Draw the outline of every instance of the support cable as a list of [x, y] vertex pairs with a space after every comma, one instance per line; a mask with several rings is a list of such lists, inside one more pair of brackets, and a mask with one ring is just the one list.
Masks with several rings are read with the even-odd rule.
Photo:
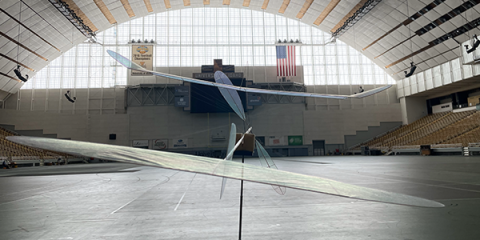
[[[22, 0], [19, 0], [24, 4], [38, 16], [53, 28], [59, 33], [66, 39], [69, 40], [66, 36], [51, 24], [44, 18], [32, 8], [28, 5]], [[71, 42], [72, 44], [74, 43], [72, 42]]]
[[[18, 42], [20, 43], [20, 38], [21, 28], [20, 30], [21, 25], [19, 24], [18, 26], [17, 41]], [[22, 7], [22, 3], [19, 3], [20, 6], [18, 7], [20, 8], [19, 15], [19, 21], [21, 22]], [[20, 47], [17, 43], [17, 62], [21, 62], [19, 60], [19, 49]]]

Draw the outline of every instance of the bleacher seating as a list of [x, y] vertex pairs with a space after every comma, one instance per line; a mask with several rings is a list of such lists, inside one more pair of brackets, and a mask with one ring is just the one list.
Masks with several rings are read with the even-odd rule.
[[[466, 114], [470, 114], [454, 123], [447, 126], [438, 131], [436, 131], [417, 140], [411, 143], [414, 144], [420, 145], [433, 144], [442, 144], [447, 143], [451, 139], [456, 138], [456, 137], [472, 130], [480, 126], [480, 112], [470, 111], [468, 112], [463, 112]], [[462, 143], [460, 142], [450, 142], [453, 143]]]
[[448, 140], [444, 143], [462, 143], [463, 146], [466, 147], [470, 146], [470, 144], [475, 144], [475, 143], [479, 144], [480, 142], [480, 126], [477, 126], [477, 127], [454, 138]]
[[[436, 121], [436, 120], [445, 116], [450, 113], [439, 113], [435, 114], [429, 115], [418, 120], [409, 125], [405, 125], [390, 132], [389, 132], [382, 136], [373, 139], [365, 143], [361, 144], [362, 146], [379, 147], [390, 147], [389, 143], [410, 133], [422, 127], [426, 124]], [[357, 148], [360, 149], [360, 147]]]
[[480, 112], [474, 110], [454, 113], [452, 112], [433, 114], [422, 118], [408, 125], [403, 126], [395, 130], [360, 145], [361, 146], [368, 146], [371, 148], [383, 148], [394, 149], [403, 148], [409, 146], [429, 145], [440, 144], [454, 144], [466, 146], [470, 143], [480, 142]]
[[427, 123], [422, 127], [421, 127], [416, 130], [411, 132], [400, 138], [393, 141], [394, 142], [387, 143], [387, 146], [406, 145], [415, 145], [430, 144], [434, 144], [437, 142], [432, 142], [424, 141], [421, 143], [417, 143], [417, 139], [418, 140], [444, 128], [476, 112], [474, 111], [465, 111], [467, 112], [451, 113], [447, 114], [440, 118], [439, 118], [434, 121]]
[[0, 159], [13, 160], [26, 160], [49, 159], [57, 159], [60, 157], [69, 158], [73, 158], [73, 156], [63, 153], [56, 152], [39, 149], [26, 146], [12, 142], [6, 139], [7, 136], [14, 136], [19, 134], [14, 132], [0, 127]]

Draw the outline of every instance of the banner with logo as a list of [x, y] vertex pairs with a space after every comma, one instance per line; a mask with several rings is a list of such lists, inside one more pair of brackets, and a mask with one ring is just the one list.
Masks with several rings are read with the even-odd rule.
[[296, 146], [303, 145], [303, 137], [301, 136], [288, 136], [288, 145], [292, 146]]
[[[133, 62], [139, 65], [148, 70], [153, 70], [153, 45], [132, 45], [132, 62]], [[152, 75], [152, 73], [147, 73], [139, 71], [131, 70], [131, 76], [145, 76]]]
[[187, 148], [188, 146], [188, 139], [173, 139], [171, 142], [171, 148]]
[[148, 148], [149, 144], [148, 145], [149, 141], [147, 140], [133, 140], [132, 145], [134, 147], [144, 148]]
[[285, 145], [286, 145], [284, 139], [284, 137], [282, 136], [270, 136], [268, 139], [267, 144], [268, 142], [268, 146]]
[[158, 150], [166, 150], [168, 147], [168, 139], [156, 139], [154, 140], [153, 141], [153, 149]]

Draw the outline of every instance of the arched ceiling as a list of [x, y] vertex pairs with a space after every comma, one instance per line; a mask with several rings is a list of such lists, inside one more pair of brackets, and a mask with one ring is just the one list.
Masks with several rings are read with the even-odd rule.
[[[245, 8], [277, 14], [314, 26], [325, 32], [334, 32], [344, 24], [347, 30], [338, 38], [358, 50], [384, 69], [396, 79], [404, 78], [403, 71], [408, 69], [412, 59], [418, 65], [417, 72], [436, 66], [460, 56], [459, 44], [469, 39], [472, 34], [480, 32], [475, 29], [459, 34], [451, 34], [459, 27], [480, 17], [480, 0], [325, 0], [114, 0], [64, 0], [82, 21], [94, 31], [99, 32], [107, 29], [111, 26], [154, 13], [185, 8], [210, 7], [226, 7]], [[86, 40], [85, 36], [70, 23], [50, 2], [56, 0], [1, 0], [0, 5], [0, 90], [11, 93], [17, 92], [24, 83], [15, 80], [13, 69], [19, 63], [23, 65], [22, 74], [33, 75], [51, 61], [72, 47]], [[375, 7], [365, 14], [357, 15], [358, 22], [349, 24], [345, 21], [362, 7], [370, 5]], [[437, 41], [449, 33], [450, 37]], [[465, 9], [461, 8], [464, 4], [468, 5]], [[18, 19], [23, 24], [21, 28]]]

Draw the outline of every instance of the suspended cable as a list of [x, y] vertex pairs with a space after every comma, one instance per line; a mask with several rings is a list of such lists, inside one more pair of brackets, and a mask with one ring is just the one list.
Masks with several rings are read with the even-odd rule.
[[[24, 4], [38, 16], [43, 20], [49, 25], [53, 28], [59, 33], [66, 39], [70, 41], [66, 36], [51, 24], [44, 18], [32, 8], [28, 5], [22, 0], [19, 0]], [[72, 41], [71, 43], [73, 43]]]
[[[476, 34], [475, 34], [472, 36], [471, 37], [469, 31], [465, 31], [467, 32], [465, 33], [468, 37], [472, 48], [469, 49], [469, 44], [463, 46], [467, 49], [466, 50], [467, 54], [471, 53], [476, 50], [476, 49], [480, 44], [480, 40], [478, 39]], [[465, 25], [469, 24], [468, 25], [472, 26], [469, 22], [467, 14], [467, 12], [468, 8], [465, 12], [465, 18], [461, 13], [460, 16], [465, 19], [466, 24]], [[458, 44], [462, 44], [460, 43], [454, 39]], [[465, 1], [463, 0], [463, 4], [465, 4]], [[472, 10], [473, 12], [473, 8], [471, 8]], [[478, 28], [478, 27], [479, 26], [475, 27]]]
[[[417, 67], [414, 64], [414, 54], [412, 54], [411, 55], [410, 72], [405, 71], [405, 76], [406, 78], [412, 76]], [[413, 53], [413, 44], [412, 35], [411, 26], [409, 23], [408, 27], [410, 46], [410, 51]], [[409, 2], [410, 1], [406, 0], [407, 14], [407, 16], [410, 16], [409, 11]]]
[[[17, 41], [18, 42], [20, 43], [20, 38], [21, 28], [20, 30], [21, 25], [19, 24], [18, 26]], [[20, 6], [18, 7], [20, 8], [19, 15], [19, 19], [20, 23], [22, 21], [21, 19], [22, 7], [22, 3], [19, 3]], [[17, 62], [19, 62], [19, 49], [20, 47], [17, 43]]]
[[[410, 49], [413, 53], [413, 42], [411, 38], [412, 36], [410, 23], [408, 26], [409, 37], [410, 41], [409, 39], [411, 45]], [[407, 12], [407, 16], [410, 16], [409, 11], [409, 4], [408, 4], [409, 2], [410, 1], [406, 0]], [[412, 55], [411, 62], [413, 62], [413, 57]]]
[[[27, 75], [26, 74], [26, 78], [21, 75], [21, 72], [19, 63], [19, 56], [20, 40], [21, 30], [21, 26], [20, 23], [18, 27], [17, 40], [17, 64], [13, 71], [20, 81], [26, 82], [27, 81], [29, 76]], [[21, 22], [22, 7], [20, 2], [20, 4], [19, 18]]]

